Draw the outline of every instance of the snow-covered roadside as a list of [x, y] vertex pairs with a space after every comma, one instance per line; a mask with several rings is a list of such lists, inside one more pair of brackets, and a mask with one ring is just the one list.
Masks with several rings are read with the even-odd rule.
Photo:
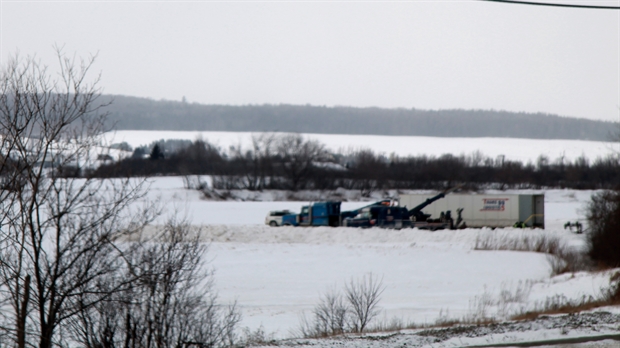
[[520, 344], [524, 346], [540, 346], [547, 342], [549, 346], [559, 346], [563, 340], [566, 344], [577, 341], [591, 340], [593, 343], [583, 343], [578, 347], [618, 347], [620, 338], [620, 314], [611, 312], [604, 308], [596, 311], [571, 315], [563, 315], [545, 316], [532, 320], [485, 325], [459, 326], [448, 328], [409, 330], [391, 334], [339, 337], [327, 339], [295, 339], [270, 342], [269, 346], [290, 347], [363, 347], [367, 348], [376, 347], [415, 347], [436, 348], [459, 347], [514, 347]]

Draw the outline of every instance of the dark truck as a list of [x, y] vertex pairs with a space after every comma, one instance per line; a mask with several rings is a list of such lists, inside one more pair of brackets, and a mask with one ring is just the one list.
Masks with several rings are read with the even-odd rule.
[[[446, 229], [453, 229], [455, 225], [450, 211], [442, 212], [440, 217], [436, 219], [431, 219], [431, 214], [425, 214], [422, 209], [439, 199], [443, 198], [447, 194], [461, 187], [457, 187], [444, 191], [433, 197], [429, 198], [424, 202], [409, 210], [405, 207], [401, 207], [391, 204], [380, 204], [368, 206], [361, 209], [358, 215], [343, 219], [343, 226], [358, 227], [366, 228], [371, 227], [377, 227], [398, 229], [403, 228], [416, 228], [433, 230]], [[457, 225], [461, 221], [457, 221]]]
[[359, 214], [351, 218], [347, 218], [343, 220], [343, 226], [352, 227], [359, 227], [363, 228], [376, 227], [398, 229], [411, 227], [411, 220], [409, 220], [408, 210], [406, 208], [395, 206], [372, 206], [361, 209]]
[[281, 225], [286, 226], [341, 226], [344, 219], [353, 217], [359, 214], [361, 210], [370, 207], [382, 205], [390, 203], [390, 200], [382, 200], [354, 210], [342, 212], [340, 210], [341, 206], [341, 202], [335, 202], [331, 201], [325, 202], [315, 202], [302, 207], [300, 214], [292, 213], [282, 216], [282, 220]]

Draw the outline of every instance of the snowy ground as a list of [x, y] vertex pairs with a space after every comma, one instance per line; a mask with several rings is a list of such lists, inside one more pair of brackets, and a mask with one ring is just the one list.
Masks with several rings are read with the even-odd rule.
[[[371, 272], [383, 278], [385, 288], [380, 305], [382, 310], [379, 320], [386, 322], [396, 318], [406, 323], [431, 324], [439, 318], [462, 318], [478, 311], [481, 298], [489, 299], [491, 304], [484, 308], [488, 315], [502, 317], [514, 312], [540, 307], [547, 300], [574, 300], [590, 296], [596, 297], [609, 284], [610, 272], [569, 274], [550, 278], [550, 268], [545, 255], [526, 252], [472, 250], [477, 238], [545, 235], [558, 237], [574, 247], [584, 247], [583, 236], [564, 231], [563, 223], [583, 219], [583, 209], [592, 192], [568, 190], [549, 190], [545, 192], [546, 230], [491, 229], [473, 229], [433, 232], [410, 229], [397, 231], [377, 229], [268, 227], [263, 224], [265, 214], [270, 210], [281, 209], [299, 210], [302, 202], [268, 202], [205, 201], [197, 191], [183, 190], [181, 177], [156, 178], [151, 187], [150, 196], [184, 209], [197, 225], [202, 225], [201, 238], [210, 244], [209, 254], [210, 264], [216, 271], [216, 284], [223, 302], [237, 301], [243, 312], [242, 326], [255, 330], [260, 327], [277, 338], [292, 337], [299, 324], [299, 319], [304, 312], [308, 315], [322, 293], [330, 289], [342, 288], [345, 282]], [[518, 300], [509, 303], [499, 301], [501, 291], [521, 294]], [[345, 202], [343, 210], [357, 207], [367, 202]], [[445, 339], [438, 347], [461, 345], [452, 339]], [[540, 329], [550, 337], [559, 329]], [[507, 335], [501, 332], [492, 342]], [[263, 198], [274, 197], [267, 193]]]
[[412, 347], [438, 348], [459, 347], [530, 347], [534, 346], [547, 347], [584, 348], [615, 348], [620, 346], [620, 315], [616, 308], [604, 308], [600, 310], [573, 315], [560, 315], [540, 317], [534, 320], [515, 322], [507, 322], [489, 325], [460, 326], [447, 328], [412, 330], [406, 330], [396, 333], [373, 335], [340, 337], [328, 339], [295, 339], [278, 341], [271, 344], [282, 347]]
[[[605, 142], [573, 140], [552, 140], [530, 139], [500, 138], [455, 138], [412, 136], [340, 135], [336, 134], [303, 134], [308, 138], [318, 140], [332, 151], [343, 152], [350, 150], [366, 149], [371, 148], [377, 153], [382, 153], [388, 155], [393, 153], [401, 156], [416, 155], [439, 156], [445, 154], [462, 155], [470, 155], [477, 151], [492, 158], [502, 155], [507, 159], [525, 162], [531, 161], [535, 162], [540, 155], [544, 155], [553, 160], [562, 157], [566, 160], [573, 160], [581, 156], [593, 160], [599, 157], [605, 157], [614, 150], [619, 150], [617, 145]], [[119, 143], [125, 141], [133, 147], [150, 144], [154, 141], [165, 139], [181, 139], [194, 140], [199, 137], [227, 151], [230, 146], [241, 145], [248, 149], [252, 135], [259, 133], [239, 132], [202, 132], [180, 131], [118, 131], [105, 135], [109, 143]]]

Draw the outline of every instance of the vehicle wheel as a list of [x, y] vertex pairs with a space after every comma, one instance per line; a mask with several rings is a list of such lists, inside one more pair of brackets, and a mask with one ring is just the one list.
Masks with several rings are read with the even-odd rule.
[[277, 227], [278, 225], [276, 221], [272, 221], [268, 224], [272, 227]]
[[292, 224], [288, 223], [284, 223], [283, 226], [292, 226]]

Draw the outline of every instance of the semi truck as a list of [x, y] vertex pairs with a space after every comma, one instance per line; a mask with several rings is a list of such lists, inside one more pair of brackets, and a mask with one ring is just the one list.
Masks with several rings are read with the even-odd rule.
[[393, 200], [383, 200], [375, 202], [357, 209], [341, 212], [341, 202], [330, 201], [326, 202], [316, 202], [303, 206], [299, 214], [292, 213], [282, 216], [281, 225], [288, 226], [332, 226], [363, 227], [377, 227], [399, 229], [413, 227], [432, 230], [452, 228], [455, 226], [450, 212], [442, 212], [437, 219], [430, 219], [431, 214], [426, 214], [421, 210], [460, 187], [455, 187], [428, 198], [411, 209], [400, 206]]
[[281, 225], [286, 226], [333, 226], [331, 227], [341, 226], [343, 220], [357, 215], [364, 209], [371, 207], [380, 206], [390, 204], [391, 200], [381, 200], [357, 209], [341, 212], [341, 202], [330, 201], [322, 202], [316, 202], [303, 206], [299, 214], [291, 213], [282, 216]]
[[326, 202], [316, 202], [302, 207], [300, 214], [290, 214], [282, 216], [282, 226], [331, 226], [333, 227], [340, 226], [341, 222], [341, 211], [340, 213], [341, 202], [335, 202], [330, 201]]

